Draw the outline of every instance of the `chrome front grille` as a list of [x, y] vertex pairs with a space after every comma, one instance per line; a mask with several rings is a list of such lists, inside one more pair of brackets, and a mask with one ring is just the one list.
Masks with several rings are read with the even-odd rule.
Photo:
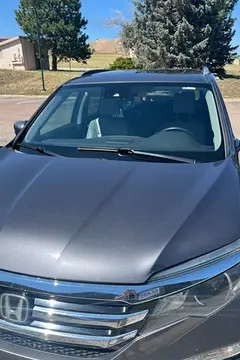
[[143, 325], [149, 311], [142, 305], [132, 305], [122, 301], [91, 300], [79, 299], [64, 296], [62, 297], [44, 294], [44, 297], [40, 297], [38, 293], [34, 293], [30, 290], [19, 293], [19, 289], [14, 289], [11, 292], [4, 287], [0, 288], [0, 294], [6, 294], [11, 297], [11, 295], [26, 298], [30, 308], [28, 321], [24, 325], [1, 318], [0, 321], [0, 332], [6, 335], [5, 338], [18, 340], [17, 342], [29, 347], [29, 344], [43, 344], [53, 345], [58, 348], [74, 347], [73, 352], [77, 350], [82, 351], [93, 351], [101, 356], [102, 351], [113, 351], [117, 349], [128, 341], [134, 339]]
[[[87, 313], [81, 311], [81, 305], [68, 303], [60, 302], [53, 300], [49, 300], [35, 299], [35, 304], [32, 314], [33, 318], [48, 322], [68, 324], [76, 325], [85, 325], [93, 327], [99, 326], [114, 329], [124, 328], [125, 327], [139, 322], [143, 320], [147, 315], [148, 311], [146, 310], [133, 313], [112, 314], [110, 313], [101, 314], [97, 313]], [[122, 311], [128, 308], [126, 307], [122, 307]]]

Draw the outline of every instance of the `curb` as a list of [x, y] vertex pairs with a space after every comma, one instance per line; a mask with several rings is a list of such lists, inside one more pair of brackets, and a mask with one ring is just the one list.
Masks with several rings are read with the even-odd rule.
[[224, 98], [224, 101], [227, 102], [240, 102], [240, 98]]

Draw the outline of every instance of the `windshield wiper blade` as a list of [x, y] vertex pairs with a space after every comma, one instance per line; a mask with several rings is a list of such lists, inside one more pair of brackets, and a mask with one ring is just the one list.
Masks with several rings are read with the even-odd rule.
[[155, 153], [148, 152], [135, 150], [130, 148], [122, 148], [124, 147], [117, 148], [97, 147], [86, 147], [82, 146], [77, 148], [78, 151], [83, 151], [102, 152], [117, 153], [118, 155], [127, 156], [137, 157], [139, 156], [143, 157], [147, 157], [165, 160], [182, 163], [187, 163], [191, 164], [196, 163], [196, 159], [190, 159], [182, 157], [168, 155]]
[[39, 153], [49, 156], [53, 156], [57, 157], [58, 156], [62, 156], [58, 154], [50, 151], [45, 150], [44, 148], [39, 146], [35, 146], [28, 144], [17, 143], [15, 146], [16, 147], [20, 147], [28, 149], [39, 152]]

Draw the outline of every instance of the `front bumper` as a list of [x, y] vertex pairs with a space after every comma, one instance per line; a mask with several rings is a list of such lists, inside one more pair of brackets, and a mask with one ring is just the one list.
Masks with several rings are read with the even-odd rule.
[[[240, 355], [240, 252], [240, 240], [233, 244], [215, 251], [215, 252], [167, 270], [145, 284], [133, 286], [76, 283], [38, 278], [0, 271], [0, 314], [0, 360], [58, 360], [90, 359], [117, 360], [226, 360]], [[184, 296], [176, 297], [180, 293]]]
[[[237, 358], [238, 349], [240, 355], [240, 296], [230, 304], [213, 316], [204, 321], [198, 318], [186, 320], [160, 332], [151, 335], [144, 338], [137, 338], [117, 352], [99, 357], [104, 360], [161, 360], [179, 360], [183, 359], [210, 360], [221, 360], [226, 359]], [[72, 360], [79, 359], [79, 357], [54, 355], [41, 351], [30, 349], [7, 342], [1, 340], [0, 345], [0, 360], [24, 360], [28, 359], [35, 360]], [[215, 357], [211, 354], [207, 354], [216, 349]], [[223, 352], [224, 346], [227, 350]], [[234, 343], [236, 345], [231, 347]]]

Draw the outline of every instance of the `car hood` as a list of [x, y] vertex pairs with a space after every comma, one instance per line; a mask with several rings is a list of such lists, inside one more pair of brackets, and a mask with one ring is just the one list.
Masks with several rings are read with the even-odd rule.
[[35, 155], [19, 154], [5, 149], [0, 151], [0, 268], [8, 271], [48, 278], [87, 282], [134, 284], [145, 282], [152, 274], [201, 255], [232, 242], [240, 237], [240, 223], [239, 174], [231, 159], [213, 164], [186, 164], [88, 159], [61, 158]]

